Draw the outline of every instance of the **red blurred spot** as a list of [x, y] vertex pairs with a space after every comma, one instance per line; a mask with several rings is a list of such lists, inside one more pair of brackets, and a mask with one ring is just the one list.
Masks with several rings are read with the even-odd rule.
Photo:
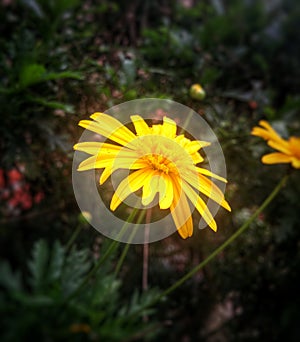
[[19, 181], [23, 178], [22, 174], [17, 170], [15, 169], [11, 169], [13, 170], [8, 171], [8, 176], [10, 185], [11, 184], [13, 184]]
[[258, 105], [256, 101], [249, 101], [248, 103], [249, 107], [253, 110], [257, 109]]
[[1, 168], [0, 170], [0, 188], [4, 188], [5, 185], [4, 172]]
[[34, 199], [34, 203], [40, 203], [44, 197], [44, 193], [40, 192], [39, 191], [36, 195], [35, 193]]

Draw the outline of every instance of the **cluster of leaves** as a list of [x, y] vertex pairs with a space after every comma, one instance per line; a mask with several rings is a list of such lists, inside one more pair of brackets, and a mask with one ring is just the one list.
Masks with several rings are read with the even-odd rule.
[[129, 341], [135, 338], [147, 335], [147, 339], [153, 338], [159, 329], [159, 324], [153, 322], [143, 323], [140, 318], [153, 314], [153, 309], [144, 309], [157, 295], [157, 291], [149, 291], [141, 295], [134, 291], [128, 299], [122, 298], [120, 294], [121, 283], [112, 274], [107, 264], [97, 272], [78, 295], [73, 295], [83, 283], [93, 264], [88, 251], [84, 249], [67, 248], [56, 241], [51, 248], [45, 240], [40, 240], [33, 245], [32, 254], [27, 264], [29, 268], [24, 275], [17, 271], [13, 271], [7, 261], [0, 262], [0, 270], [1, 274], [0, 287], [1, 341], [22, 341], [34, 339], [42, 341], [61, 341], [65, 340], [80, 341], [104, 340], [109, 341]]

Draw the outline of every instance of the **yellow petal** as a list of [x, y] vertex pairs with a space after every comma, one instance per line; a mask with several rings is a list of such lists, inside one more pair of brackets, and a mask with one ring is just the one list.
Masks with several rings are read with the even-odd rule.
[[193, 162], [195, 165], [204, 161], [204, 158], [197, 152], [195, 153], [194, 153], [191, 155]]
[[260, 120], [259, 123], [259, 125], [265, 128], [272, 136], [272, 137], [278, 139], [276, 138], [281, 138], [278, 134], [267, 121], [263, 120]]
[[131, 117], [131, 121], [133, 122], [136, 132], [138, 136], [142, 136], [151, 134], [151, 130], [147, 124], [144, 120], [143, 118], [138, 115], [132, 115]]
[[272, 138], [272, 135], [266, 130], [262, 128], [258, 127], [254, 127], [251, 132], [252, 135], [260, 137], [266, 140], [268, 140]]
[[279, 144], [284, 144], [285, 142], [285, 140], [281, 138], [281, 137], [272, 127], [267, 121], [262, 120], [258, 123], [264, 128], [258, 127], [254, 127], [252, 130], [251, 134], [257, 136], [258, 136], [266, 140], [277, 142], [281, 143]]
[[117, 170], [118, 169], [126, 169], [135, 170], [147, 167], [150, 166], [144, 160], [135, 158], [133, 156], [132, 158], [128, 157], [116, 157], [114, 161], [113, 162], [113, 171]]
[[224, 198], [224, 195], [217, 185], [216, 185], [209, 179], [199, 173], [193, 172], [189, 171], [191, 172], [186, 172], [182, 173], [182, 175], [183, 179], [191, 185], [197, 190], [204, 194], [206, 196], [210, 198], [217, 203], [229, 211], [231, 211], [231, 209], [228, 203]]
[[229, 211], [231, 211], [231, 209], [228, 203], [224, 198], [224, 194], [223, 193], [218, 186], [209, 179], [199, 174], [199, 180], [200, 184], [199, 189], [202, 193], [219, 204], [224, 208]]
[[118, 158], [127, 158], [136, 159], [140, 158], [140, 157], [139, 153], [135, 150], [132, 150], [125, 147], [119, 149], [119, 151], [116, 156]]
[[272, 140], [269, 140], [268, 143], [269, 146], [277, 150], [286, 154], [290, 154], [289, 146], [288, 142], [282, 139], [276, 141]]
[[271, 153], [263, 156], [262, 158], [262, 162], [265, 164], [271, 164], [284, 163], [288, 163], [292, 162], [292, 157], [282, 153], [274, 152], [276, 153]]
[[208, 170], [203, 168], [197, 167], [196, 166], [196, 170], [200, 173], [207, 176], [214, 178], [225, 183], [227, 183], [227, 180], [224, 178], [215, 174]]
[[144, 187], [143, 185], [142, 204], [145, 206], [149, 205], [154, 199], [155, 196], [158, 191], [159, 193], [159, 181], [160, 177], [159, 173], [158, 173], [153, 170], [154, 171], [149, 182], [145, 182]]
[[181, 144], [183, 144], [183, 141], [187, 139], [185, 138], [184, 134], [179, 134], [181, 135], [176, 136], [174, 140], [178, 143]]
[[132, 193], [140, 189], [144, 184], [145, 181], [149, 175], [150, 174], [143, 169], [139, 170], [132, 173], [127, 177], [123, 180], [121, 182], [115, 192], [113, 196], [111, 201], [110, 208], [113, 212], [122, 202], [126, 198]]
[[[135, 158], [130, 158], [126, 157], [124, 158], [120, 158], [113, 156], [105, 156], [101, 155], [99, 156], [94, 156], [87, 159], [82, 162], [79, 166], [78, 171], [83, 171], [93, 169], [98, 169], [110, 167], [112, 171], [113, 172], [119, 169], [128, 169], [132, 170], [139, 169], [145, 167], [145, 162], [143, 161], [138, 160]], [[96, 160], [92, 159], [90, 159], [94, 157], [96, 158]]]
[[156, 124], [151, 127], [151, 131], [153, 135], [162, 135], [162, 125], [160, 124]]
[[300, 159], [298, 158], [293, 157], [292, 160], [292, 166], [295, 168], [299, 169], [300, 167]]
[[80, 121], [79, 124], [82, 127], [97, 133], [106, 137], [122, 145], [126, 145], [137, 137], [126, 127], [116, 119], [106, 114], [102, 113], [95, 113], [90, 117], [96, 121], [84, 120]]
[[[192, 236], [193, 232], [193, 223], [191, 215], [186, 222], [181, 226], [178, 228], [177, 226], [177, 230], [180, 235], [183, 239], [185, 239]], [[175, 215], [176, 215], [173, 210], [172, 212], [172, 216], [174, 221], [175, 221]]]
[[170, 208], [171, 214], [178, 231], [181, 237], [185, 239], [188, 237], [192, 236], [193, 230], [193, 223], [190, 208], [185, 194], [182, 190], [179, 182], [177, 181], [176, 176], [172, 176], [172, 180], [174, 193], [174, 199], [172, 204]]
[[194, 140], [196, 141], [192, 141], [184, 147], [187, 152], [191, 154], [195, 153], [196, 152], [203, 147], [209, 146], [212, 143], [208, 142], [200, 141]]
[[162, 172], [159, 181], [159, 203], [160, 209], [166, 209], [170, 208], [171, 204], [172, 204], [174, 195], [173, 190], [173, 186], [172, 179], [167, 175], [163, 173]]
[[[109, 160], [108, 159], [104, 160], [97, 161], [94, 166], [99, 168], [105, 168], [101, 175], [100, 179], [99, 181], [101, 186], [106, 180], [107, 180], [110, 175], [118, 169], [122, 168], [125, 169], [135, 170], [143, 168], [146, 166], [148, 166], [145, 162], [137, 160], [138, 161], [133, 161], [129, 159], [118, 159], [114, 160], [113, 158]], [[79, 170], [82, 171], [84, 170]]]
[[111, 165], [109, 166], [107, 166], [103, 171], [100, 177], [100, 178], [99, 182], [101, 186], [109, 177], [112, 173], [112, 169]]
[[78, 168], [78, 171], [85, 171], [93, 169], [99, 169], [111, 166], [113, 162], [114, 159], [113, 158], [101, 160], [98, 159], [98, 156], [92, 156], [81, 162]]
[[175, 138], [177, 129], [177, 126], [175, 122], [171, 119], [165, 116], [163, 119], [162, 130], [162, 135], [166, 136], [164, 137]]
[[[117, 157], [120, 152], [119, 152], [122, 147], [120, 146], [113, 145], [109, 144], [105, 144], [105, 146], [107, 145], [110, 147], [102, 147], [98, 152], [98, 154], [86, 159], [80, 164], [78, 169], [79, 171], [83, 171], [91, 169], [98, 169], [108, 167], [112, 167], [112, 166], [115, 162], [115, 160], [118, 160], [118, 162], [121, 162]], [[136, 160], [136, 158], [132, 157], [130, 165], [131, 164]], [[133, 151], [127, 150], [131, 152], [132, 153], [127, 155], [131, 156], [133, 153]]]
[[93, 142], [84, 142], [74, 145], [74, 150], [85, 152], [89, 154], [95, 155], [99, 154], [104, 155], [116, 155], [121, 148], [121, 146], [111, 144], [107, 143]]
[[296, 137], [292, 136], [289, 139], [288, 143], [289, 143], [290, 150], [292, 154], [298, 156], [299, 159], [300, 157], [300, 137]]
[[182, 184], [182, 188], [185, 193], [203, 218], [212, 230], [217, 231], [217, 225], [208, 208], [206, 204], [197, 194], [187, 183], [183, 181]]
[[76, 150], [85, 152], [92, 155], [96, 155], [103, 145], [103, 143], [97, 142], [81, 142], [83, 143], [78, 143], [73, 146], [73, 149]]
[[97, 160], [97, 156], [93, 156], [91, 157], [90, 157], [81, 162], [77, 170], [79, 171], [83, 171], [93, 169], [95, 169], [96, 162]]

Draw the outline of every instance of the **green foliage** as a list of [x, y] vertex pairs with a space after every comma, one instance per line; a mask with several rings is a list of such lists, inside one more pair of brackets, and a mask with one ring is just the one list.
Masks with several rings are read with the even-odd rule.
[[[22, 157], [31, 153], [31, 135], [35, 136], [35, 142], [42, 144], [50, 150], [62, 147], [64, 138], [50, 128], [58, 124], [57, 118], [53, 116], [53, 110], [60, 110], [66, 113], [74, 113], [74, 106], [65, 102], [68, 98], [61, 86], [65, 83], [64, 79], [78, 81], [83, 79], [80, 72], [66, 69], [66, 55], [59, 49], [55, 47], [60, 38], [57, 27], [53, 27], [54, 23], [63, 24], [63, 16], [66, 10], [73, 9], [78, 1], [71, 1], [53, 1], [49, 2], [39, 1], [25, 1], [17, 4], [15, 8], [7, 8], [7, 14], [2, 23], [3, 31], [11, 31], [11, 39], [6, 40], [5, 35], [0, 38], [4, 53], [0, 57], [0, 100], [2, 104], [2, 110], [5, 114], [4, 123], [1, 127], [1, 154], [2, 164], [8, 168], [13, 167], [17, 159], [26, 165], [26, 158]], [[47, 25], [44, 17], [50, 15]], [[32, 27], [32, 20], [38, 25]], [[8, 134], [14, 130], [15, 135]], [[19, 22], [17, 26], [15, 21]]]
[[25, 340], [34, 338], [40, 340], [88, 340], [98, 339], [108, 341], [117, 341], [129, 339], [138, 334], [142, 336], [147, 329], [157, 331], [152, 322], [142, 323], [141, 316], [153, 314], [153, 309], [142, 309], [157, 295], [156, 291], [149, 291], [141, 295], [134, 291], [128, 300], [121, 297], [121, 283], [108, 272], [101, 269], [76, 297], [71, 296], [82, 284], [93, 264], [87, 250], [73, 248], [69, 253], [57, 240], [51, 248], [44, 239], [34, 243], [31, 257], [28, 263], [28, 271], [21, 279], [20, 272], [13, 271], [8, 263], [3, 260], [0, 264], [1, 279], [0, 284], [1, 289], [0, 296], [0, 312], [3, 319], [1, 323], [1, 341], [10, 341]]
[[79, 73], [71, 72], [63, 72], [57, 73], [51, 72], [47, 72], [44, 66], [40, 64], [30, 64], [24, 66], [19, 76], [19, 87], [17, 87], [17, 90], [25, 88], [33, 85], [39, 83], [52, 80], [57, 80], [67, 78], [81, 79], [81, 75]]

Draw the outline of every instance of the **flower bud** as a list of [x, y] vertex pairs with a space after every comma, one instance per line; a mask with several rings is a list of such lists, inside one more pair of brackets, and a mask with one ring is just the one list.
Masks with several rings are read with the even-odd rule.
[[92, 216], [90, 212], [86, 211], [83, 211], [79, 214], [78, 219], [79, 217], [79, 222], [83, 224], [87, 224], [87, 221], [90, 222], [92, 218]]
[[205, 91], [200, 84], [193, 84], [190, 88], [190, 95], [193, 99], [198, 100], [200, 101], [204, 99], [206, 95], [206, 93]]

